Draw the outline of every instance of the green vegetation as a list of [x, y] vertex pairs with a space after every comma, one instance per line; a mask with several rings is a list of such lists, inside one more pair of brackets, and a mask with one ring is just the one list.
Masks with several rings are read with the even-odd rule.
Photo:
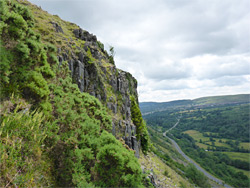
[[163, 128], [161, 129], [165, 130], [170, 128], [176, 123], [178, 115], [176, 115], [178, 112], [179, 111], [171, 110], [170, 109], [168, 110], [145, 115], [144, 118], [146, 120], [147, 124], [155, 128]]
[[196, 105], [201, 105], [214, 104], [218, 104], [235, 103], [248, 103], [250, 99], [250, 95], [248, 94], [241, 94], [239, 95], [234, 95], [218, 96], [205, 97], [199, 98], [194, 100]]
[[147, 129], [146, 124], [143, 120], [139, 107], [134, 97], [132, 95], [131, 100], [131, 114], [132, 120], [134, 124], [136, 127], [137, 138], [141, 140], [142, 151], [145, 153], [147, 153], [148, 150], [149, 152], [149, 146], [150, 146], [149, 142], [149, 138]]
[[250, 143], [248, 142], [242, 142], [238, 145], [241, 147], [246, 150], [249, 150], [250, 152]]
[[250, 158], [250, 153], [246, 153], [232, 152], [222, 152], [227, 155], [232, 159], [238, 160], [236, 159], [244, 161], [249, 162]]
[[109, 58], [109, 62], [112, 64], [114, 64], [114, 59], [115, 53], [114, 48], [115, 47], [111, 46], [109, 48], [110, 53]]
[[185, 134], [181, 134], [176, 131], [172, 131], [174, 136], [179, 139], [177, 141], [179, 146], [181, 147], [183, 151], [198, 163], [209, 172], [212, 174], [236, 187], [247, 187], [249, 183], [249, 181], [248, 177], [243, 174], [242, 172], [238, 172], [234, 170], [231, 166], [238, 167], [236, 168], [247, 170], [249, 171], [249, 162], [244, 162], [240, 160], [232, 160], [226, 155], [220, 152], [207, 152], [203, 149], [200, 149], [197, 145], [196, 147], [195, 141], [189, 135]]
[[[144, 170], [145, 173], [146, 171], [146, 174], [150, 174], [152, 171], [153, 168], [153, 173], [157, 178], [157, 186], [160, 187], [183, 187], [181, 186], [188, 188], [195, 187], [195, 186], [191, 184], [189, 180], [184, 176], [179, 174], [171, 167], [165, 163], [163, 159], [160, 158], [152, 152], [148, 152], [148, 154], [146, 155], [141, 154], [140, 157], [139, 161]], [[149, 187], [151, 186], [147, 186], [145, 187]]]
[[186, 167], [185, 172], [187, 177], [193, 182], [200, 187], [204, 188], [208, 188], [211, 187], [208, 182], [207, 179], [207, 178], [202, 172], [198, 171], [194, 165], [192, 164], [190, 164]]
[[190, 106], [194, 103], [190, 100], [176, 100], [178, 101], [164, 102], [160, 103], [152, 102], [144, 102], [140, 103], [140, 108], [143, 114], [145, 113], [158, 112], [169, 109], [173, 110], [173, 108], [181, 108], [182, 106], [186, 106], [190, 105]]
[[[237, 187], [247, 187], [250, 180], [245, 174], [249, 171], [249, 104], [242, 104], [242, 99], [239, 103], [235, 102], [234, 104], [214, 104], [214, 106], [207, 105], [198, 107], [182, 106], [182, 108], [174, 108], [163, 111], [145, 115], [144, 117], [148, 125], [152, 125], [155, 130], [162, 130], [162, 132], [171, 127], [177, 122], [176, 118], [181, 118], [180, 122], [170, 133], [175, 137], [173, 137], [185, 153], [192, 158], [210, 173], [230, 184]], [[225, 100], [220, 97], [219, 96], [220, 101]], [[160, 126], [163, 129], [159, 129]]]
[[[209, 131], [209, 137], [216, 138], [226, 138], [232, 140], [237, 140], [240, 142], [249, 142], [249, 104], [243, 104], [241, 105], [230, 106], [222, 107], [218, 107], [203, 109], [192, 110], [187, 112], [182, 113], [183, 117], [181, 123], [180, 121], [181, 127], [180, 125], [179, 130], [196, 130], [202, 133], [206, 136]], [[231, 144], [233, 148], [241, 150], [242, 149]]]
[[[34, 29], [35, 22], [28, 8], [15, 1], [0, 1], [0, 11], [1, 15], [0, 30], [1, 41], [0, 45], [1, 51], [1, 66], [0, 88], [1, 92], [0, 127], [0, 155], [1, 161], [0, 165], [1, 171], [0, 178], [1, 186], [6, 187], [55, 187], [59, 186], [78, 187], [141, 187], [144, 181], [140, 166], [132, 151], [128, 149], [110, 133], [111, 129], [111, 118], [106, 109], [99, 100], [86, 93], [81, 93], [76, 85], [72, 81], [67, 62], [63, 62], [60, 67], [55, 54], [56, 49], [53, 45], [41, 42], [41, 37]], [[141, 138], [145, 136], [146, 126], [138, 127]], [[147, 151], [147, 140], [143, 140], [143, 149]], [[89, 54], [90, 60], [95, 61], [93, 57]]]
[[[187, 134], [193, 138], [196, 142], [196, 145], [207, 150], [213, 151], [217, 150], [218, 151], [223, 150], [234, 151], [236, 147], [236, 151], [248, 151], [242, 147], [241, 148], [241, 143], [238, 142], [240, 141], [235, 140], [219, 138], [209, 137], [214, 134], [210, 132], [200, 133], [199, 131], [193, 130], [190, 130], [182, 132], [186, 134]], [[249, 145], [250, 143], [244, 143], [245, 145], [247, 144]], [[243, 152], [242, 155], [244, 154]]]
[[45, 117], [43, 113], [38, 111], [25, 112], [25, 109], [30, 106], [25, 100], [22, 100], [12, 97], [10, 101], [5, 101], [1, 106], [1, 115], [0, 138], [1, 161], [0, 165], [1, 171], [0, 178], [1, 186], [14, 186], [14, 185], [22, 187], [37, 186], [51, 186], [54, 184], [55, 180], [51, 173], [50, 169], [52, 162], [49, 157], [48, 154], [44, 153], [45, 148], [44, 141], [50, 131], [50, 126], [44, 126]]
[[90, 48], [88, 48], [87, 54], [88, 60], [89, 65], [90, 64], [94, 63], [95, 59], [93, 57], [91, 53]]
[[184, 158], [178, 153], [174, 150], [173, 149], [167, 138], [163, 137], [162, 134], [158, 134], [156, 131], [149, 127], [149, 131], [153, 145], [154, 147], [153, 152], [162, 159], [163, 159], [165, 163], [177, 172], [178, 172], [180, 176], [185, 177], [186, 177], [193, 183], [199, 186], [200, 187], [210, 187], [210, 185], [207, 178], [204, 174], [200, 172], [193, 166], [191, 165], [185, 166], [179, 161], [184, 161]]
[[[178, 168], [184, 170], [184, 166], [176, 162], [186, 160], [174, 149], [173, 148], [171, 143], [167, 138], [163, 137], [162, 133], [158, 133], [160, 132], [154, 130], [152, 127], [148, 127], [150, 138], [150, 139], [152, 142], [153, 146], [153, 150], [155, 153], [161, 153], [163, 157], [164, 155], [165, 157], [165, 159], [164, 159], [169, 166], [177, 171], [178, 171]], [[159, 155], [161, 154], [157, 154]]]
[[[0, 87], [1, 93], [1, 98], [8, 97], [10, 93], [20, 94], [24, 97], [29, 95], [29, 100], [36, 101], [37, 107], [41, 107], [47, 112], [51, 111], [51, 106], [48, 102], [49, 91], [46, 79], [54, 77], [54, 74], [50, 67], [48, 61], [51, 57], [52, 49], [42, 43], [41, 44], [40, 35], [35, 33], [32, 29], [34, 24], [34, 21], [29, 10], [26, 8], [12, 2], [10, 6], [7, 6], [6, 1], [1, 1], [0, 5], [1, 15], [0, 31], [2, 41], [0, 42], [1, 48], [1, 63], [1, 83]], [[56, 63], [51, 60], [51, 64]]]

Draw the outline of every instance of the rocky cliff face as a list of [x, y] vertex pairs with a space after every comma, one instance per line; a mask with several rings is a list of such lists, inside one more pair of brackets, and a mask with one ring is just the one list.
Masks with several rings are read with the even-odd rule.
[[[139, 158], [140, 141], [137, 140], [136, 135], [136, 128], [131, 119], [131, 101], [130, 97], [134, 96], [138, 103], [137, 84], [136, 79], [129, 73], [121, 70], [116, 67], [113, 60], [113, 57], [105, 51], [102, 43], [98, 41], [96, 36], [84, 30], [73, 24], [71, 24], [72, 28], [65, 27], [65, 22], [56, 17], [56, 19], [47, 21], [52, 31], [57, 37], [55, 41], [51, 40], [49, 41], [54, 43], [58, 49], [57, 53], [60, 67], [63, 62], [67, 62], [70, 70], [73, 81], [77, 84], [81, 92], [86, 92], [99, 99], [108, 109], [113, 118], [112, 125], [113, 125], [112, 130], [113, 135], [118, 139], [123, 139], [127, 146], [135, 151], [135, 155]], [[44, 40], [48, 40], [46, 36], [43, 36]], [[65, 43], [67, 45], [61, 45]], [[61, 38], [62, 41], [58, 40]]]

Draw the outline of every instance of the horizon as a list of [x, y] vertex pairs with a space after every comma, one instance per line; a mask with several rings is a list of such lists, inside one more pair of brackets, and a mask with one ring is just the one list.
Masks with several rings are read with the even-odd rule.
[[208, 2], [196, 0], [186, 1], [164, 1], [160, 0], [156, 3], [152, 0], [123, 1], [105, 0], [84, 0], [80, 1], [76, 0], [69, 1], [63, 0], [29, 0], [51, 14], [57, 15], [63, 19], [74, 23], [94, 34], [104, 45], [107, 52], [109, 46], [113, 46], [116, 53], [115, 57], [115, 63], [118, 68], [130, 72], [138, 81], [138, 93], [140, 102], [151, 101], [171, 101], [186, 98], [192, 99], [206, 96], [223, 95], [231, 95], [241, 93], [250, 93], [250, 46], [249, 42], [250, 36], [249, 28], [245, 26], [250, 24], [250, 14], [248, 10], [250, 3], [248, 0], [241, 0], [240, 3], [232, 0], [221, 2], [213, 0]]
[[189, 98], [184, 99], [186, 98], [174, 100], [168, 101], [163, 101], [159, 102], [155, 101], [146, 101], [140, 102], [139, 100], [139, 103], [164, 103], [176, 101], [189, 100], [194, 100], [203, 98], [216, 97], [232, 96], [243, 95], [250, 95], [250, 93], [239, 93], [241, 94], [236, 94], [224, 95], [220, 95], [206, 96], [195, 98], [191, 98], [187, 99]]

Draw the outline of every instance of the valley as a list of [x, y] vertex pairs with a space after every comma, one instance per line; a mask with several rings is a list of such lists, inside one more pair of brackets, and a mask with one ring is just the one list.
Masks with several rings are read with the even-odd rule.
[[[161, 100], [186, 96], [197, 96], [220, 92], [220, 87], [226, 93], [247, 91], [249, 78], [246, 72], [249, 58], [243, 52], [232, 54], [227, 50], [238, 52], [232, 47], [211, 54], [209, 49], [217, 49], [220, 36], [212, 36], [216, 41], [207, 40], [207, 46], [204, 39], [195, 40], [193, 36], [206, 37], [221, 30], [213, 29], [210, 24], [223, 25], [227, 31], [230, 25], [217, 22], [221, 3], [190, 2], [150, 1], [132, 2], [106, 1], [66, 1], [62, 2], [35, 0], [0, 0], [0, 152], [0, 187], [123, 187], [172, 188], [249, 187], [250, 153], [249, 120], [250, 94], [204, 97], [192, 100], [188, 99], [160, 103], [154, 102], [139, 103], [140, 100]], [[213, 57], [207, 66], [197, 67], [195, 59], [208, 60]], [[199, 19], [192, 19], [201, 14], [198, 10], [207, 13]], [[215, 21], [206, 19], [207, 15], [214, 15]], [[194, 33], [194, 28], [202, 28], [200, 33]], [[177, 33], [170, 23], [176, 23]], [[197, 50], [197, 44], [206, 48]], [[231, 54], [228, 58], [219, 52]], [[236, 8], [237, 18], [241, 10]], [[210, 14], [210, 8], [217, 10]], [[188, 20], [188, 11], [192, 15]], [[233, 40], [233, 44], [242, 44]], [[237, 26], [236, 33], [240, 37]], [[238, 19], [232, 21], [238, 24]], [[187, 18], [180, 19], [183, 15]]]
[[[150, 134], [152, 135], [151, 129], [160, 134], [164, 134], [172, 139], [180, 146], [184, 153], [190, 157], [203, 168], [214, 176], [224, 181], [232, 186], [239, 187], [246, 187], [249, 183], [249, 163], [250, 159], [249, 126], [249, 95], [239, 95], [237, 96], [231, 96], [206, 98], [206, 100], [197, 99], [193, 101], [199, 101], [202, 106], [186, 105], [187, 106], [178, 104], [173, 106], [173, 102], [168, 102], [172, 105], [168, 106], [166, 104], [159, 103], [158, 108], [156, 103], [154, 107], [147, 106], [147, 109], [142, 110], [143, 116], [150, 128], [149, 129]], [[154, 145], [159, 145], [155, 139], [151, 139]], [[162, 108], [158, 112], [159, 106], [166, 106]], [[147, 110], [153, 110], [151, 113]], [[215, 102], [219, 99], [219, 103]], [[180, 116], [182, 118], [177, 121]]]

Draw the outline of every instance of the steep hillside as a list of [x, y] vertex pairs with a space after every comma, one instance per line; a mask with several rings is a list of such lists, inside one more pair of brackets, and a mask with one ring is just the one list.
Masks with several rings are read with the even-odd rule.
[[113, 48], [109, 53], [105, 51], [102, 43], [97, 40], [96, 36], [80, 28], [76, 25], [62, 20], [56, 15], [52, 15], [27, 1], [3, 0], [0, 4], [0, 50], [0, 79], [1, 101], [0, 138], [1, 162], [0, 187], [7, 187], [48, 187], [65, 186], [92, 187], [96, 186], [105, 187], [139, 187], [145, 185], [150, 186], [138, 163], [139, 151], [147, 152], [149, 148], [149, 140], [146, 126], [142, 119], [138, 105], [137, 90], [137, 82], [130, 73], [125, 72], [116, 68], [113, 57]]
[[[136, 103], [138, 103], [137, 87], [137, 82], [133, 76], [129, 73], [116, 68], [112, 54], [112, 48], [109, 54], [104, 49], [104, 45], [99, 41], [98, 41], [96, 36], [82, 29], [77, 25], [62, 20], [56, 15], [52, 16], [35, 5], [28, 4], [34, 16], [36, 23], [34, 29], [41, 34], [41, 40], [45, 43], [51, 43], [57, 47], [57, 57], [59, 62], [59, 66], [64, 62], [68, 64], [71, 74], [73, 82], [77, 84], [81, 92], [86, 92], [100, 100], [104, 106], [105, 106], [109, 109], [109, 113], [112, 117], [112, 133], [118, 138], [122, 138], [125, 140], [126, 144], [136, 151], [136, 155], [139, 156], [139, 145], [134, 137], [137, 133], [138, 137], [144, 133], [139, 131], [139, 130], [131, 120], [131, 98], [135, 99]], [[144, 143], [142, 143], [142, 147], [144, 147]]]

